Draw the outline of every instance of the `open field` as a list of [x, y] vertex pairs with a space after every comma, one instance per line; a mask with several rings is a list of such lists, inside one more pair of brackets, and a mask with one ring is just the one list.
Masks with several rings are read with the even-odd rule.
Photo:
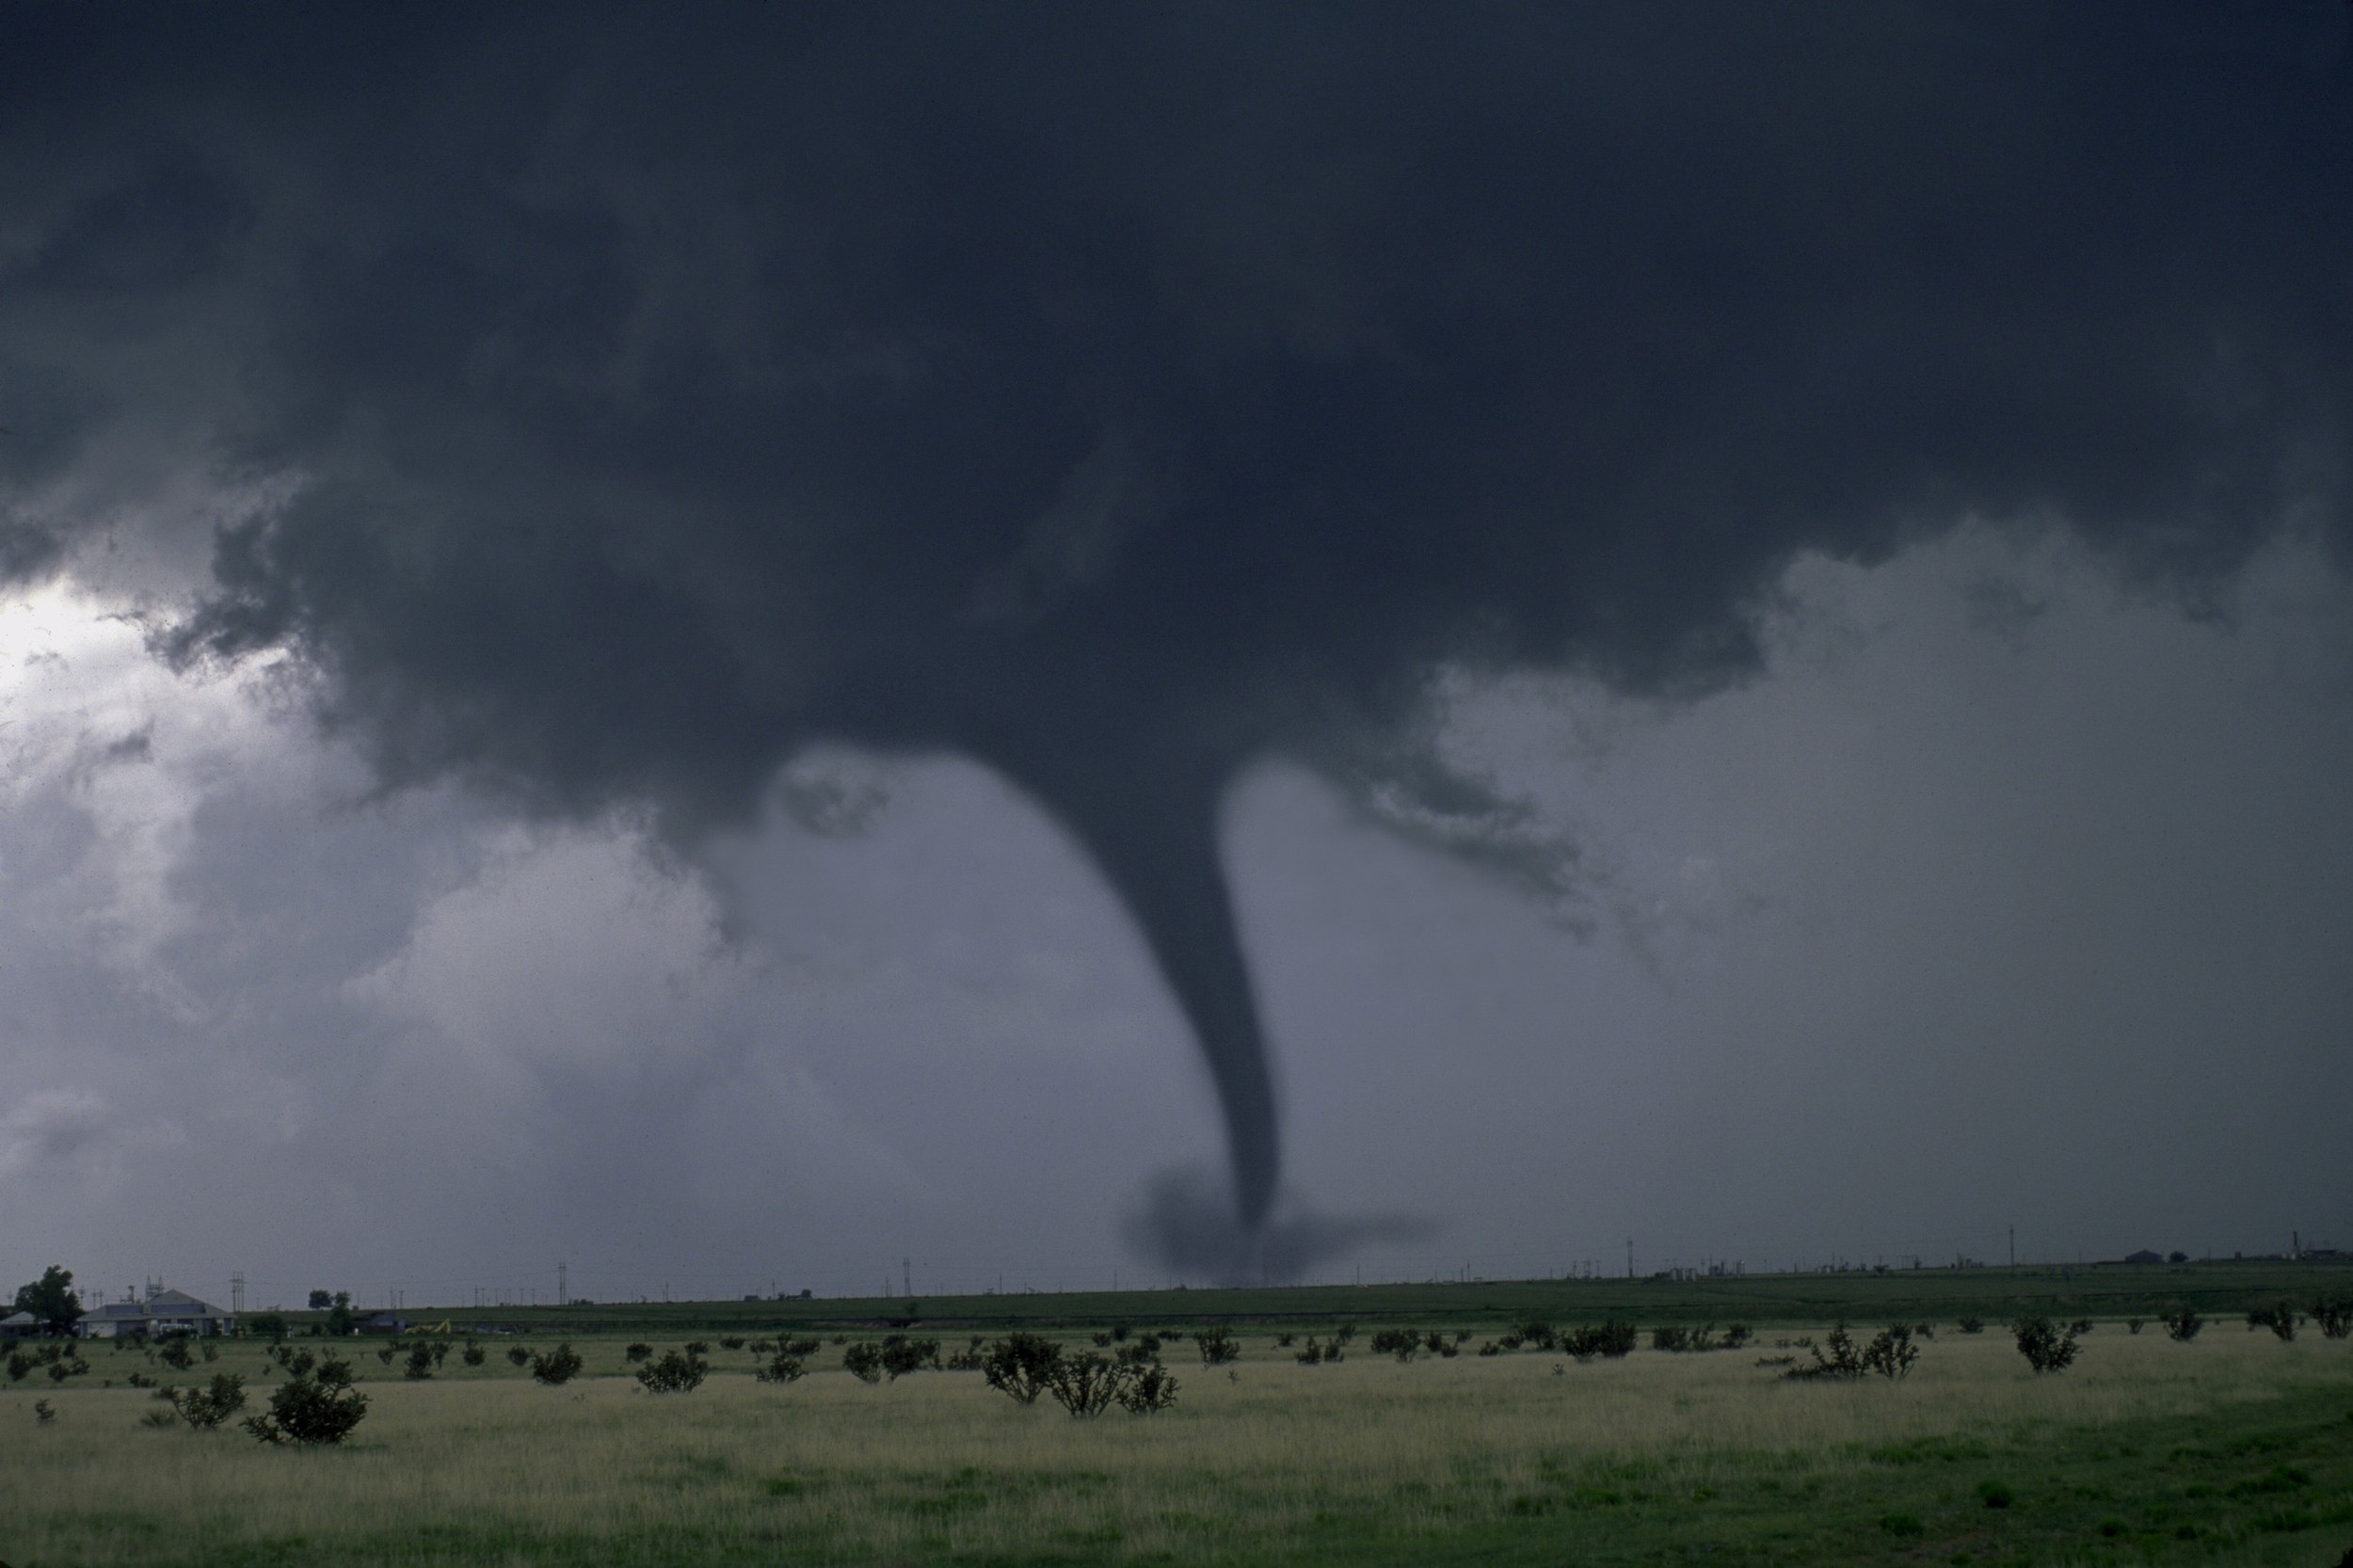
[[[1580, 1365], [1547, 1352], [1398, 1363], [1357, 1347], [1344, 1364], [1304, 1368], [1255, 1330], [1238, 1367], [1204, 1369], [1181, 1342], [1167, 1347], [1185, 1387], [1174, 1411], [1075, 1421], [1048, 1402], [1021, 1409], [968, 1373], [925, 1372], [872, 1387], [830, 1368], [781, 1388], [744, 1376], [750, 1353], [713, 1348], [714, 1376], [693, 1394], [653, 1398], [623, 1376], [620, 1338], [584, 1343], [592, 1376], [563, 1388], [538, 1387], [503, 1358], [411, 1383], [353, 1341], [373, 1410], [343, 1449], [268, 1449], [241, 1435], [143, 1428], [152, 1399], [119, 1384], [144, 1353], [91, 1347], [92, 1373], [58, 1390], [35, 1378], [0, 1396], [0, 1553], [9, 1564], [658, 1564], [779, 1562], [1652, 1563], [1663, 1561], [2332, 1564], [2353, 1544], [2353, 1345], [2307, 1332], [2292, 1344], [2220, 1322], [2189, 1345], [2104, 1325], [2069, 1373], [2036, 1380], [2000, 1332], [1936, 1337], [1905, 1383], [1788, 1384], [1756, 1364], [1789, 1329], [1740, 1352], [1657, 1353]], [[260, 1370], [259, 1348], [238, 1342], [195, 1371]], [[59, 1413], [38, 1426], [35, 1397]]]
[[[583, 1304], [566, 1305], [405, 1308], [402, 1316], [421, 1321], [514, 1326], [533, 1335], [593, 1332], [651, 1334], [905, 1322], [911, 1316], [932, 1328], [994, 1329], [1071, 1323], [1282, 1323], [1305, 1327], [1348, 1321], [1400, 1320], [1478, 1327], [1535, 1318], [1566, 1323], [1623, 1315], [1642, 1321], [1800, 1323], [1909, 1318], [1945, 1321], [1966, 1313], [1997, 1322], [2032, 1311], [2064, 1318], [2147, 1316], [2185, 1303], [2217, 1317], [2285, 1298], [2304, 1303], [2322, 1295], [2353, 1295], [2353, 1260], [2229, 1260], [2176, 1265], [1941, 1269], [1763, 1273], [1722, 1277], [1494, 1281], [935, 1296]], [[318, 1322], [325, 1315], [293, 1311], [285, 1316], [297, 1326]]]

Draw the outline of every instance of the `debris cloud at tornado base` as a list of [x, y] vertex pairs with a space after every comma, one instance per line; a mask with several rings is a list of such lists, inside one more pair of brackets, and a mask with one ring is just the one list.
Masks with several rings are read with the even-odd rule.
[[[160, 15], [120, 30], [98, 8], [47, 11], [25, 32], [0, 136], [15, 225], [0, 270], [0, 569], [36, 574], [89, 543], [53, 498], [141, 454], [190, 450], [267, 502], [221, 530], [204, 599], [168, 639], [182, 659], [294, 653], [326, 721], [362, 743], [388, 788], [459, 778], [539, 814], [645, 811], [682, 846], [748, 820], [781, 766], [817, 744], [974, 756], [1030, 792], [1084, 847], [1126, 904], [1200, 1045], [1225, 1119], [1231, 1191], [1156, 1186], [1139, 1223], [1162, 1256], [1321, 1256], [1271, 1219], [1283, 1181], [1276, 1080], [1218, 851], [1218, 807], [1236, 772], [1271, 753], [1305, 760], [1403, 831], [1572, 897], [1577, 857], [1429, 743], [1445, 680], [1547, 668], [1671, 699], [1713, 690], [1755, 669], [1758, 598], [1801, 555], [1872, 562], [1972, 517], [2070, 528], [2152, 591], [2195, 594], [2289, 528], [2345, 545], [2353, 108], [2340, 8], [2147, 7], [2129, 16], [1865, 6], [1799, 21], [1753, 9], [1023, 11]], [[1199, 1241], [1220, 1203], [1239, 1241]]]

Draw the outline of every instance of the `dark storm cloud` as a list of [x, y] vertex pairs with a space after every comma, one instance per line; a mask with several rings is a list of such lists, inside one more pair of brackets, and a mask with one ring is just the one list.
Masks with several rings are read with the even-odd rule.
[[[188, 411], [231, 472], [298, 479], [290, 501], [220, 539], [216, 591], [177, 645], [187, 655], [293, 647], [319, 672], [325, 713], [363, 739], [391, 784], [457, 775], [557, 813], [644, 806], [681, 838], [746, 818], [780, 763], [814, 741], [968, 753], [1050, 808], [1123, 894], [1201, 1041], [1225, 1111], [1241, 1220], [1263, 1221], [1280, 1177], [1273, 1084], [1217, 850], [1218, 802], [1239, 766], [1273, 749], [1320, 760], [1383, 816], [1549, 889], [1575, 885], [1575, 854], [1421, 744], [1439, 671], [1566, 667], [1638, 693], [1698, 693], [1755, 667], [1754, 599], [1801, 552], [1872, 561], [1969, 513], [2062, 520], [2136, 572], [2181, 584], [2230, 570], [2285, 522], [2343, 534], [2353, 295], [2353, 120], [2340, 7], [1933, 8], [1855, 8], [702, 9], [684, 14], [39, 11], [14, 44], [0, 136], [32, 199], [7, 237], [5, 320], [42, 328], [0, 391], [54, 412], [84, 337], [117, 344], [200, 312], [213, 330], [168, 350], [223, 357], [236, 398]], [[92, 429], [143, 397], [120, 355], [77, 408]], [[40, 565], [45, 536], [0, 519], [17, 570]]]

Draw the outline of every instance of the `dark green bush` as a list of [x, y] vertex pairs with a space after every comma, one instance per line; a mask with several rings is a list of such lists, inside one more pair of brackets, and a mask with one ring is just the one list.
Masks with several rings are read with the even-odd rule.
[[871, 1384], [881, 1381], [883, 1358], [880, 1347], [871, 1342], [859, 1341], [846, 1346], [843, 1353], [842, 1364], [845, 1369], [863, 1382]]
[[2081, 1320], [2061, 1330], [2047, 1316], [2037, 1315], [2017, 1319], [2011, 1326], [2017, 1347], [2036, 1374], [2056, 1373], [2070, 1366], [2078, 1352], [2077, 1341], [2086, 1326]]
[[1579, 1362], [1589, 1362], [1596, 1356], [1618, 1358], [1631, 1353], [1639, 1340], [1639, 1329], [1631, 1322], [1610, 1319], [1600, 1325], [1582, 1327], [1561, 1333], [1558, 1340], [1559, 1347]]
[[888, 1379], [895, 1382], [900, 1376], [926, 1368], [939, 1369], [938, 1340], [927, 1338], [916, 1338], [895, 1334], [886, 1337], [881, 1346], [881, 1368]]
[[208, 1386], [182, 1391], [168, 1386], [158, 1391], [156, 1397], [168, 1402], [178, 1416], [197, 1431], [213, 1431], [246, 1406], [247, 1398], [242, 1376], [221, 1372], [213, 1377]]
[[1196, 1331], [1193, 1336], [1195, 1345], [1205, 1366], [1224, 1365], [1239, 1359], [1241, 1348], [1227, 1326], [1220, 1325]]
[[1106, 1409], [1119, 1398], [1124, 1381], [1121, 1367], [1096, 1352], [1058, 1356], [1049, 1375], [1047, 1390], [1075, 1417], [1092, 1416]]
[[625, 1348], [625, 1360], [632, 1365], [643, 1364], [653, 1355], [653, 1347], [644, 1342], [632, 1342]]
[[2250, 1310], [2247, 1317], [2250, 1330], [2260, 1327], [2269, 1328], [2281, 1342], [2294, 1341], [2300, 1317], [2291, 1303], [2282, 1301], [2271, 1306]]
[[525, 1365], [530, 1361], [532, 1353], [527, 1347], [518, 1345], [510, 1347], [506, 1350], [505, 1354], [510, 1363], [520, 1368]]
[[1913, 1332], [1911, 1325], [1894, 1324], [1881, 1331], [1862, 1352], [1864, 1369], [1876, 1372], [1892, 1381], [1904, 1379], [1915, 1363], [1919, 1352], [1912, 1341]]
[[529, 1357], [532, 1375], [544, 1385], [560, 1386], [581, 1372], [584, 1365], [584, 1359], [566, 1342], [561, 1342], [554, 1352], [534, 1354]]
[[1124, 1376], [1116, 1394], [1117, 1401], [1132, 1415], [1148, 1415], [1169, 1407], [1175, 1402], [1178, 1389], [1177, 1379], [1156, 1362], [1147, 1364], [1129, 1363], [1123, 1366]]
[[2316, 1300], [2311, 1308], [2311, 1318], [2320, 1328], [2325, 1337], [2331, 1339], [2343, 1339], [2353, 1334], [2353, 1297], [2338, 1297]]
[[1050, 1386], [1053, 1369], [1061, 1355], [1061, 1345], [1032, 1334], [1018, 1331], [993, 1343], [980, 1362], [987, 1386], [1004, 1393], [1025, 1406], [1031, 1404]]
[[410, 1380], [423, 1380], [431, 1378], [438, 1364], [432, 1345], [424, 1341], [417, 1341], [409, 1347], [403, 1370], [404, 1377]]
[[1392, 1328], [1375, 1331], [1369, 1341], [1370, 1348], [1375, 1354], [1393, 1354], [1401, 1364], [1409, 1363], [1422, 1348], [1423, 1337], [1419, 1330]]
[[1856, 1345], [1845, 1322], [1841, 1321], [1829, 1331], [1822, 1345], [1817, 1345], [1810, 1339], [1800, 1339], [1795, 1343], [1809, 1352], [1813, 1358], [1811, 1366], [1791, 1366], [1783, 1376], [1795, 1380], [1858, 1379], [1867, 1370], [1864, 1358], [1864, 1350]]
[[2169, 1337], [2178, 1342], [2185, 1342], [2195, 1339], [2204, 1325], [2204, 1321], [2194, 1307], [2185, 1304], [2174, 1311], [2164, 1315], [2160, 1320], [2165, 1325]]
[[1981, 1333], [1985, 1325], [1982, 1320], [1974, 1316], [1964, 1316], [1958, 1320], [1957, 1326], [1962, 1334], [1972, 1335]]
[[349, 1363], [328, 1355], [282, 1384], [271, 1396], [269, 1412], [245, 1419], [243, 1427], [264, 1443], [317, 1446], [339, 1444], [364, 1416], [369, 1400], [353, 1386]]
[[707, 1373], [707, 1366], [701, 1356], [689, 1351], [668, 1351], [641, 1367], [636, 1375], [641, 1385], [650, 1393], [661, 1394], [688, 1392], [699, 1386]]
[[485, 1348], [480, 1343], [469, 1343], [462, 1352], [461, 1358], [465, 1365], [472, 1367], [480, 1367], [485, 1364], [487, 1357]]
[[185, 1370], [191, 1367], [195, 1358], [186, 1336], [175, 1336], [166, 1341], [157, 1352], [160, 1360], [176, 1370]]
[[745, 1338], [741, 1336], [723, 1336], [719, 1342], [722, 1348], [730, 1351], [740, 1351], [745, 1347]]
[[820, 1342], [812, 1337], [777, 1342], [772, 1348], [774, 1352], [766, 1364], [756, 1371], [756, 1379], [765, 1383], [789, 1384], [805, 1374], [808, 1359], [820, 1350]]

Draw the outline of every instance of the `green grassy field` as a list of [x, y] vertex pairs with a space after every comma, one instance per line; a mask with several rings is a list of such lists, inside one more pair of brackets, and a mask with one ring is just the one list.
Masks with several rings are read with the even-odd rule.
[[[897, 1323], [912, 1319], [940, 1330], [1118, 1321], [1176, 1325], [1210, 1322], [1321, 1324], [1412, 1319], [1433, 1324], [1477, 1326], [1538, 1318], [1566, 1323], [1623, 1315], [1641, 1321], [1796, 1323], [1910, 1318], [1947, 1320], [1968, 1312], [1996, 1323], [2028, 1311], [2068, 1318], [2148, 1316], [2183, 1303], [2215, 1316], [2285, 1298], [2301, 1303], [2322, 1295], [2353, 1295], [2353, 1261], [2249, 1260], [2171, 1265], [1901, 1270], [1765, 1274], [1678, 1280], [1652, 1278], [1289, 1287], [1257, 1289], [1186, 1289], [948, 1296], [582, 1304], [560, 1306], [405, 1309], [403, 1316], [422, 1321], [506, 1325], [529, 1334], [590, 1333], [685, 1334], [696, 1330], [760, 1332], [788, 1327]], [[288, 1313], [297, 1326], [318, 1322], [324, 1314]]]
[[[1075, 1420], [1048, 1402], [1019, 1408], [968, 1373], [924, 1372], [872, 1387], [830, 1368], [780, 1388], [752, 1381], [750, 1352], [712, 1348], [713, 1376], [695, 1393], [650, 1397], [625, 1376], [621, 1336], [579, 1341], [591, 1375], [560, 1389], [537, 1386], [497, 1352], [474, 1369], [452, 1353], [435, 1379], [412, 1383], [355, 1340], [372, 1412], [342, 1449], [268, 1449], [241, 1434], [143, 1427], [156, 1402], [123, 1378], [168, 1375], [136, 1349], [89, 1348], [92, 1371], [59, 1389], [37, 1376], [0, 1394], [0, 1560], [19, 1568], [72, 1564], [1331, 1563], [1785, 1562], [2335, 1564], [2353, 1544], [2353, 1345], [2307, 1332], [2292, 1344], [2220, 1322], [2189, 1345], [2103, 1324], [2065, 1375], [2033, 1378], [2005, 1335], [1940, 1333], [1904, 1383], [1791, 1384], [1756, 1363], [1799, 1331], [1774, 1328], [1742, 1352], [1637, 1353], [1585, 1365], [1539, 1352], [1398, 1363], [1357, 1347], [1343, 1364], [1305, 1368], [1255, 1329], [1239, 1366], [1204, 1369], [1182, 1342], [1167, 1347], [1185, 1386], [1174, 1411]], [[234, 1342], [187, 1375], [239, 1369], [263, 1391], [260, 1347]]]

